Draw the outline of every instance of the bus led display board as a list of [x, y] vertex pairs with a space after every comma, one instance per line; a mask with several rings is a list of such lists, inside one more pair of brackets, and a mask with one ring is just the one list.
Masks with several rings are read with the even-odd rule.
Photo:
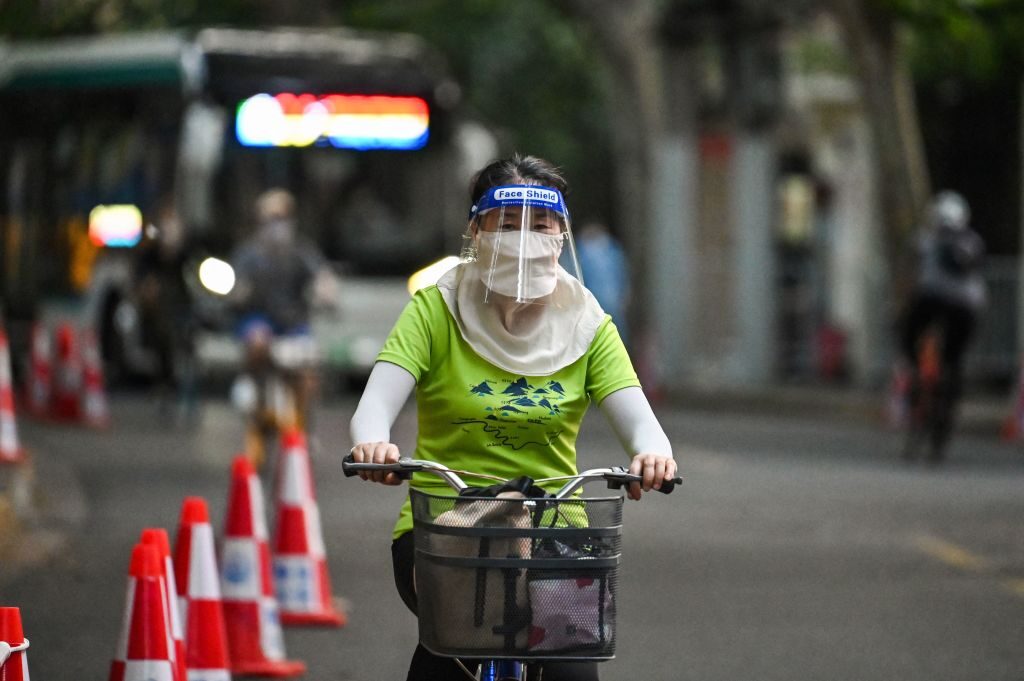
[[282, 93], [274, 95], [262, 93], [245, 100], [238, 106], [235, 125], [237, 139], [242, 145], [250, 147], [303, 147], [315, 145], [358, 150], [386, 149], [399, 150], [421, 149], [427, 142], [429, 131], [429, 106], [423, 98], [408, 96], [328, 94], [324, 95]]
[[99, 246], [117, 248], [125, 248], [135, 246], [141, 240], [143, 217], [141, 211], [135, 205], [99, 205], [90, 210], [88, 230], [89, 237], [94, 245]]

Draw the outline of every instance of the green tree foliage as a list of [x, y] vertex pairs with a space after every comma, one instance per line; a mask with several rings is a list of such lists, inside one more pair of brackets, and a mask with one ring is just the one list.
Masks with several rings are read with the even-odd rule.
[[257, 3], [252, 0], [219, 0], [213, 1], [193, 0], [7, 0], [0, 3], [0, 36], [21, 39], [109, 32], [184, 27], [213, 24], [256, 25], [264, 23], [273, 16], [272, 2]]
[[913, 65], [921, 122], [933, 184], [937, 188], [952, 187], [964, 192], [972, 206], [975, 221], [993, 253], [1019, 253], [1020, 199], [1020, 141], [1021, 81], [1024, 76], [1024, 3], [1014, 0], [890, 0], [894, 13], [908, 33], [909, 56]]
[[608, 216], [611, 198], [608, 124], [605, 106], [606, 78], [588, 34], [543, 0], [478, 0], [456, 3], [445, 0], [426, 0], [412, 4], [404, 0], [350, 0], [344, 4], [341, 21], [350, 27], [415, 32], [446, 54], [469, 108], [482, 122], [498, 131], [503, 154], [513, 150], [544, 156], [563, 167], [572, 182], [578, 214], [584, 206]]
[[980, 83], [991, 82], [1008, 77], [1017, 78], [1024, 64], [1024, 4], [1016, 0], [885, 0], [886, 4], [895, 17], [908, 28], [915, 75], [918, 79], [929, 81], [958, 77]]

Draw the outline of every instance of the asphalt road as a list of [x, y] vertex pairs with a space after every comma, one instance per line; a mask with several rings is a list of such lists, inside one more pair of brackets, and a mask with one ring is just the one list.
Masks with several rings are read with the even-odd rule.
[[[675, 495], [627, 503], [618, 610], [618, 658], [601, 666], [603, 680], [914, 681], [1021, 681], [1024, 677], [1024, 451], [982, 437], [960, 437], [944, 467], [902, 464], [897, 458], [897, 438], [874, 425], [815, 414], [779, 416], [659, 408], [687, 480]], [[33, 679], [105, 679], [118, 636], [130, 549], [144, 526], [165, 526], [174, 538], [182, 498], [192, 494], [207, 498], [216, 530], [223, 528], [230, 460], [241, 444], [241, 422], [223, 403], [208, 404], [198, 428], [171, 427], [144, 398], [115, 399], [115, 429], [105, 433], [21, 422], [22, 440], [36, 452], [38, 500], [44, 510], [75, 520], [67, 540], [49, 559], [0, 565], [0, 604], [21, 606], [26, 633], [31, 640], [30, 667]], [[354, 405], [351, 399], [329, 404], [317, 420], [314, 465], [334, 593], [348, 600], [351, 622], [342, 630], [287, 629], [287, 654], [308, 663], [307, 679], [401, 680], [416, 639], [416, 624], [393, 592], [388, 535], [403, 492], [343, 478], [338, 461], [347, 447], [347, 420]], [[589, 416], [579, 446], [583, 467], [619, 463], [623, 456], [597, 413]], [[400, 445], [413, 441], [415, 415], [409, 408], [395, 430]], [[50, 547], [58, 531], [25, 537]]]

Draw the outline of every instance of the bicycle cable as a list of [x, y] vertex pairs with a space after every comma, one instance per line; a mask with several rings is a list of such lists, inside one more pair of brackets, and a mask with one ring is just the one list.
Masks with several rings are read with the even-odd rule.
[[457, 658], [452, 658], [456, 664], [467, 676], [467, 677], [473, 681], [478, 681], [478, 676], [470, 672], [468, 668]]
[[462, 470], [454, 469], [448, 469], [449, 471], [457, 474], [463, 476], [473, 477], [490, 480], [498, 482], [505, 482], [508, 480], [502, 477]]

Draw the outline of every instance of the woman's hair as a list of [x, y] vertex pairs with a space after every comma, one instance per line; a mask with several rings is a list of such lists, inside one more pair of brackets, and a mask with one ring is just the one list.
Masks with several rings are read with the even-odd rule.
[[545, 160], [534, 156], [522, 156], [517, 153], [508, 158], [493, 161], [476, 173], [470, 184], [470, 203], [475, 204], [489, 189], [503, 185], [518, 184], [537, 184], [557, 189], [564, 195], [568, 193], [568, 185], [559, 168]]

